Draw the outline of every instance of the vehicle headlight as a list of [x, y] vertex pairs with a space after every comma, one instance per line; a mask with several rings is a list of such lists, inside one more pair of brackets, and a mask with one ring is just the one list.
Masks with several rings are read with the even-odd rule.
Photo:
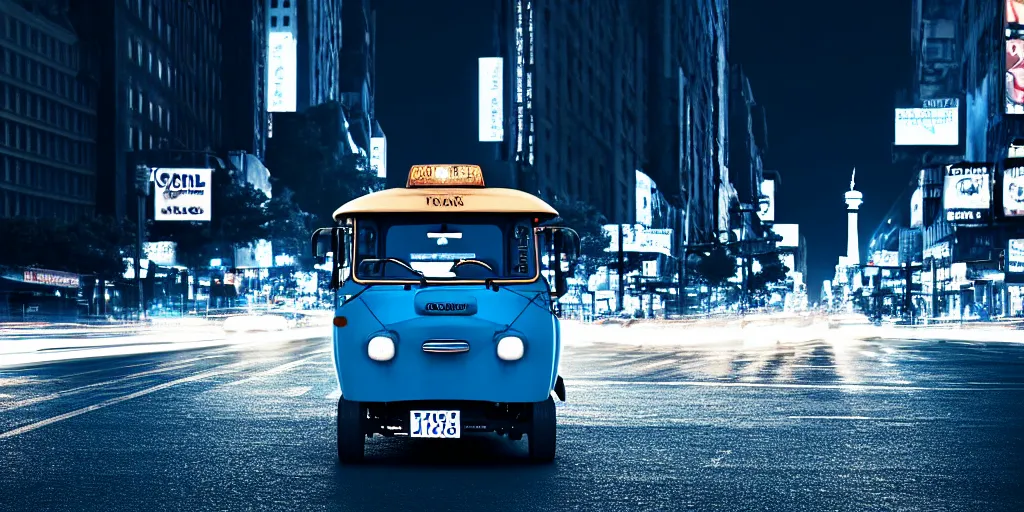
[[521, 359], [524, 354], [524, 343], [522, 339], [516, 336], [508, 336], [499, 340], [497, 347], [497, 354], [500, 359], [507, 361], [515, 361]]
[[384, 336], [376, 336], [371, 338], [368, 344], [367, 351], [369, 358], [375, 361], [388, 361], [394, 358], [395, 352], [395, 343], [391, 338]]

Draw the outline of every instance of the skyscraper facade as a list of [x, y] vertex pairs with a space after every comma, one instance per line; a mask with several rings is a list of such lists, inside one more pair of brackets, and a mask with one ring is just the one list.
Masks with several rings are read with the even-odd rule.
[[0, 103], [3, 107], [0, 113], [0, 217], [54, 217], [69, 221], [92, 215], [96, 208], [96, 88], [94, 82], [78, 79], [82, 64], [77, 37], [62, 9], [56, 5], [30, 10], [13, 0], [0, 0]]
[[223, 2], [219, 0], [198, 0], [187, 2], [156, 0], [71, 0], [70, 16], [79, 34], [88, 64], [87, 72], [96, 77], [98, 83], [97, 180], [96, 197], [97, 211], [121, 217], [134, 211], [134, 173], [129, 153], [156, 150], [212, 151], [220, 147], [222, 129], [221, 100], [223, 93], [221, 78], [222, 49], [220, 39], [220, 29], [224, 20]]
[[224, 55], [221, 77], [224, 89], [231, 92], [222, 96], [222, 107], [223, 117], [231, 120], [223, 128], [223, 144], [227, 149], [244, 151], [262, 160], [264, 156], [268, 129], [267, 86], [268, 23], [269, 18], [266, 0], [236, 0], [225, 3], [225, 21], [220, 29]]

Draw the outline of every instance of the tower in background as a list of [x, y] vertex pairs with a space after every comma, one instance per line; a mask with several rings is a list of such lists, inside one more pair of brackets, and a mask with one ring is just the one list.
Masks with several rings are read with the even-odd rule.
[[859, 208], [863, 201], [863, 194], [855, 189], [855, 178], [856, 170], [854, 169], [851, 177], [850, 190], [845, 193], [844, 198], [847, 206], [848, 218], [847, 262], [848, 266], [856, 266], [860, 264], [859, 253], [858, 214]]

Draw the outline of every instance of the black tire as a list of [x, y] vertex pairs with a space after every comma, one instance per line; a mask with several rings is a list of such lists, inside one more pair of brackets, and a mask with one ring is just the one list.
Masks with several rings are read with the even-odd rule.
[[529, 457], [532, 461], [540, 463], [549, 463], [554, 460], [556, 451], [556, 407], [553, 399], [549, 396], [545, 401], [532, 404], [532, 411], [530, 429], [527, 434]]
[[338, 403], [337, 420], [337, 449], [339, 462], [343, 464], [357, 463], [363, 460], [365, 447], [365, 438], [364, 425], [366, 409], [361, 403], [350, 401], [340, 398]]

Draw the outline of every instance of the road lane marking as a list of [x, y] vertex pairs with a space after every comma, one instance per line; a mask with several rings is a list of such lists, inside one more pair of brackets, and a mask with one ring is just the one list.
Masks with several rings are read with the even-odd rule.
[[90, 384], [41, 396], [20, 400], [6, 406], [0, 407], [0, 413], [9, 411], [23, 407], [80, 393], [88, 390], [117, 384], [143, 377], [192, 367], [192, 364], [182, 364], [173, 366], [146, 371], [107, 381]]
[[329, 351], [316, 351], [313, 355], [289, 362], [269, 369], [239, 380], [223, 384], [223, 386], [233, 386], [246, 383], [266, 377], [282, 373], [304, 364], [309, 361], [320, 358]]
[[660, 361], [656, 362], [643, 366], [637, 370], [641, 372], [646, 372], [656, 368], [672, 364], [678, 361], [675, 359], [667, 359]]
[[[133, 368], [143, 366], [156, 364], [153, 362], [145, 362], [147, 363], [142, 363], [112, 368], [104, 368], [81, 372], [62, 375], [59, 376], [60, 379], [64, 379], [87, 375], [96, 373]], [[58, 380], [50, 378], [46, 380]]]
[[816, 384], [733, 382], [690, 381], [632, 381], [574, 380], [566, 378], [567, 387], [623, 387], [630, 386], [693, 387], [739, 387], [762, 388], [795, 389], [822, 389], [860, 391], [880, 390], [885, 391], [1024, 391], [1024, 387], [1013, 388], [1005, 387], [994, 388], [978, 387], [935, 387], [890, 385], [848, 384]]
[[295, 398], [300, 397], [312, 390], [312, 387], [295, 387], [293, 388], [288, 388], [283, 391], [282, 396], [290, 398]]
[[337, 401], [341, 396], [341, 391], [339, 390], [335, 390], [325, 396], [325, 399]]
[[808, 419], [813, 420], [817, 419], [824, 420], [853, 420], [857, 421], [861, 420], [870, 421], [920, 421], [916, 418], [892, 418], [878, 417], [856, 416], [788, 416], [788, 419]]
[[0, 440], [12, 437], [38, 429], [58, 422], [137, 398], [178, 385], [205, 379], [211, 377], [235, 372], [239, 370], [222, 367], [221, 369], [213, 370], [174, 380], [129, 394], [113, 398], [82, 408], [20, 427], [0, 434]]

